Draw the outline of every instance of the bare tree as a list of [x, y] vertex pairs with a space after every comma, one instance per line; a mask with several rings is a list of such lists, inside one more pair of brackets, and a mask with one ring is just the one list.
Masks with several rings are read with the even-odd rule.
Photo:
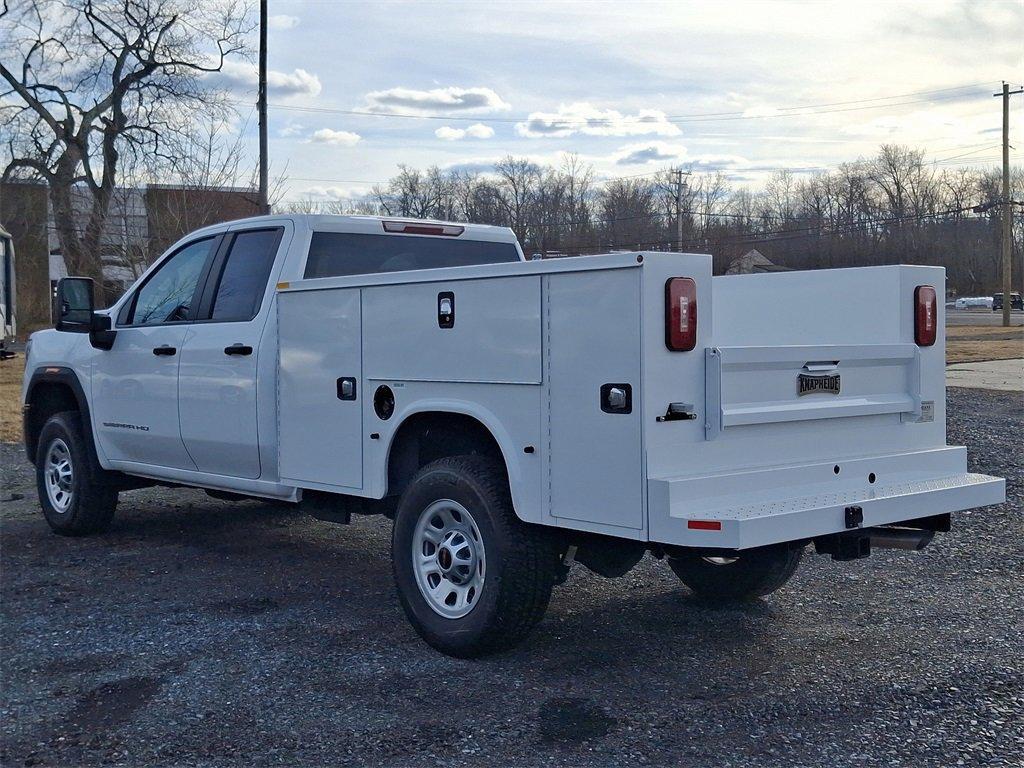
[[[228, 112], [224, 94], [206, 76], [220, 70], [229, 57], [244, 54], [249, 23], [246, 6], [239, 0], [21, 0], [11, 9], [7, 0], [0, 0], [0, 35], [5, 41], [5, 63], [0, 63], [0, 129], [8, 157], [2, 177], [46, 180], [58, 238], [69, 271], [101, 277], [100, 246], [122, 165], [128, 155], [144, 163], [175, 159], [167, 152], [170, 136], [189, 134], [192, 114]], [[76, 226], [75, 188], [86, 188], [90, 202], [84, 227]]]
[[501, 204], [505, 211], [508, 226], [512, 228], [522, 243], [527, 240], [527, 226], [531, 206], [534, 202], [541, 177], [541, 170], [538, 165], [525, 158], [518, 159], [508, 155], [495, 165], [495, 172], [498, 178], [497, 188]]

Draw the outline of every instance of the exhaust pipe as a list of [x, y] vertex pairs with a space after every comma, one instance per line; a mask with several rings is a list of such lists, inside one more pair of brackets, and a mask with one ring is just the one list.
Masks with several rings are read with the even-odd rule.
[[870, 541], [871, 547], [917, 551], [921, 551], [930, 543], [934, 536], [934, 531], [926, 530], [891, 528], [870, 528], [863, 531]]
[[903, 528], [871, 527], [857, 529], [813, 539], [817, 553], [831, 555], [835, 561], [848, 561], [869, 557], [873, 548], [900, 549], [910, 551], [921, 551], [932, 541], [935, 531]]

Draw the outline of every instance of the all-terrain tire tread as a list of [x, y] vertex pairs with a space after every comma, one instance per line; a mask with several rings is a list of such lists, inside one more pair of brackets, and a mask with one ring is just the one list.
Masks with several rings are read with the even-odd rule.
[[[47, 421], [40, 433], [40, 452], [37, 458], [37, 465], [43, 461], [49, 433], [56, 428], [63, 432], [75, 461], [75, 487], [74, 512], [67, 522], [57, 523], [47, 515], [47, 521], [54, 532], [67, 536], [84, 536], [103, 532], [109, 527], [115, 513], [118, 499], [118, 492], [115, 488], [95, 482], [92, 476], [89, 447], [86, 443], [80, 413], [76, 411], [64, 411], [53, 415]], [[37, 478], [41, 503], [46, 504], [45, 490], [42, 485], [41, 473], [37, 468]]]
[[515, 514], [504, 466], [491, 459], [473, 455], [442, 458], [423, 467], [411, 481], [411, 488], [426, 474], [445, 469], [470, 477], [489, 507], [496, 512], [492, 520], [497, 538], [503, 542], [504, 561], [501, 575], [488, 573], [491, 589], [498, 588], [496, 620], [471, 647], [455, 649], [449, 647], [439, 648], [445, 652], [464, 657], [476, 657], [507, 650], [522, 641], [543, 617], [549, 603], [553, 587], [560, 577], [558, 545], [555, 536], [543, 527], [524, 523]]
[[735, 563], [720, 565], [708, 564], [697, 552], [668, 557], [669, 565], [682, 582], [700, 598], [724, 602], [749, 600], [771, 594], [786, 584], [796, 571], [802, 558], [803, 547], [781, 544], [742, 552]]

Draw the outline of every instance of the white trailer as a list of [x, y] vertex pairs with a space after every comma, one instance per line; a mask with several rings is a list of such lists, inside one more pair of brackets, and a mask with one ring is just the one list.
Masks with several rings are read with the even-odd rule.
[[9, 346], [15, 339], [17, 329], [15, 315], [16, 309], [15, 262], [13, 237], [0, 225], [0, 359], [5, 359], [14, 355]]
[[[106, 526], [119, 487], [151, 480], [197, 485], [213, 492], [300, 500], [318, 517], [346, 522], [352, 513], [379, 512], [393, 518], [394, 571], [403, 608], [422, 637], [445, 653], [475, 655], [517, 643], [541, 617], [552, 589], [575, 560], [606, 576], [622, 575], [647, 552], [666, 559], [685, 584], [707, 598], [734, 599], [766, 594], [786, 583], [808, 544], [838, 559], [865, 557], [874, 545], [918, 550], [949, 525], [949, 513], [1004, 500], [1003, 480], [968, 472], [965, 449], [945, 445], [943, 269], [909, 266], [712, 277], [710, 256], [643, 252], [526, 262], [510, 231], [489, 227], [355, 217], [268, 217], [203, 230], [179, 244], [109, 311], [95, 313], [74, 298], [77, 281], [61, 287], [68, 330], [87, 331], [91, 344], [59, 331], [34, 335], [25, 388], [27, 448], [39, 468], [41, 502], [55, 531], [77, 533]], [[187, 302], [151, 298], [162, 266], [204, 242], [209, 254], [189, 257], [197, 277]], [[78, 439], [102, 469], [95, 488], [60, 484]], [[80, 440], [66, 414], [75, 398], [54, 395], [70, 378], [82, 385]], [[249, 276], [228, 290], [233, 255], [247, 237]], [[244, 312], [218, 317], [218, 306], [237, 307], [243, 289]], [[93, 513], [78, 514], [76, 503], [91, 500]], [[155, 304], [157, 323], [138, 319]]]

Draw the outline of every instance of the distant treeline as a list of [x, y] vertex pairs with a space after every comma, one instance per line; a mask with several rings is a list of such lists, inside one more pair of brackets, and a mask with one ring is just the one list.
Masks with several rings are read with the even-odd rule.
[[[985, 294], [1001, 288], [1000, 244], [1001, 208], [990, 204], [1001, 200], [999, 169], [977, 170], [924, 161], [924, 151], [884, 144], [873, 158], [843, 164], [829, 172], [803, 173], [779, 170], [759, 189], [731, 185], [726, 172], [691, 171], [679, 186], [677, 170], [599, 180], [590, 166], [570, 154], [558, 168], [508, 156], [487, 173], [432, 168], [417, 170], [401, 165], [398, 175], [357, 203], [296, 202], [279, 206], [293, 211], [353, 212], [462, 221], [508, 226], [514, 230], [527, 253], [578, 255], [621, 249], [677, 250], [682, 219], [682, 250], [713, 254], [715, 274], [724, 273], [732, 261], [754, 247], [778, 265], [799, 269], [905, 263], [945, 265], [949, 289], [960, 295]], [[1016, 207], [1015, 248], [1015, 286], [1019, 286], [1023, 209]], [[1024, 175], [1017, 170], [1012, 179], [1011, 199], [1024, 200]]]

